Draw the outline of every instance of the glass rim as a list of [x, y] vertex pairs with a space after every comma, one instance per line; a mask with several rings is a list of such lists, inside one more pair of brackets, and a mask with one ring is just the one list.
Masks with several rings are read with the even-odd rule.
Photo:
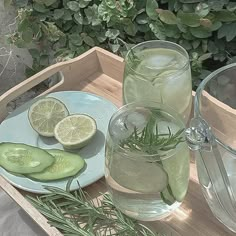
[[[233, 67], [236, 67], [236, 63], [232, 63], [232, 64], [227, 65], [220, 68], [211, 73], [201, 82], [196, 91], [196, 94], [194, 100], [194, 114], [196, 117], [200, 117], [199, 116], [205, 120], [201, 113], [199, 108], [200, 100], [201, 95], [204, 90], [207, 83], [216, 76], [220, 73], [224, 71]], [[236, 153], [236, 149], [231, 148], [231, 147], [219, 139], [218, 139], [214, 133], [212, 133], [212, 135], [216, 141], [218, 143], [224, 148], [225, 148], [230, 152], [234, 154]], [[210, 128], [211, 127], [208, 123], [206, 120], [206, 122]]]
[[[176, 120], [181, 130], [181, 126], [184, 129], [183, 134], [186, 129], [186, 126], [182, 117], [178, 114], [179, 113], [169, 106], [158, 102], [150, 101], [138, 101], [130, 103], [121, 106], [118, 109], [111, 117], [108, 124], [108, 132], [111, 139], [115, 147], [118, 148], [118, 151], [121, 151], [123, 155], [130, 159], [132, 159], [139, 160], [137, 159], [129, 156], [132, 152], [125, 149], [115, 142], [113, 137], [111, 134], [111, 127], [113, 120], [123, 112], [128, 110], [127, 107], [135, 108], [139, 107], [146, 108], [152, 108], [151, 104], [155, 105], [157, 106], [153, 106], [153, 108], [158, 108], [162, 111]], [[172, 156], [176, 153], [176, 148], [168, 151], [163, 151], [164, 156], [162, 160], [166, 159]], [[155, 154], [150, 154], [140, 153], [140, 156], [145, 157], [153, 157], [158, 155], [157, 153]], [[145, 160], [141, 160], [139, 161], [143, 161]]]
[[[129, 49], [126, 55], [124, 60], [125, 64], [126, 67], [126, 64], [129, 68], [131, 70], [136, 74], [141, 76], [150, 77], [156, 77], [154, 76], [148, 76], [145, 74], [140, 73], [136, 72], [130, 64], [129, 61], [129, 56], [132, 50], [145, 44], [156, 43], [163, 43], [174, 46], [174, 47], [179, 49], [184, 53], [180, 53], [185, 57], [186, 57], [186, 61], [184, 65], [180, 68], [179, 67], [178, 72], [174, 72], [169, 75], [171, 75], [175, 74], [176, 75], [180, 75], [186, 71], [190, 65], [189, 58], [189, 56], [186, 50], [180, 45], [176, 43], [170, 41], [164, 40], [148, 40], [150, 41], [145, 41], [137, 44], [133, 46], [133, 47]], [[166, 81], [166, 78], [165, 79]]]

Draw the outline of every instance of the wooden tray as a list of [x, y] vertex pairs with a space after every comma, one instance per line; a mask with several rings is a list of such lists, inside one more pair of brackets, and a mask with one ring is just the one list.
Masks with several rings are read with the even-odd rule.
[[[122, 102], [122, 81], [124, 65], [123, 59], [111, 53], [97, 47], [95, 47], [75, 59], [53, 65], [24, 81], [8, 91], [0, 97], [0, 123], [7, 115], [7, 104], [31, 88], [45, 80], [59, 71], [62, 76], [62, 80], [58, 83], [46, 91], [44, 94], [57, 91], [74, 90], [87, 91], [104, 97], [110, 100], [119, 107]], [[174, 213], [164, 220], [150, 223], [158, 232], [166, 233], [166, 236], [174, 235], [193, 236], [217, 236], [236, 235], [231, 232], [214, 217], [209, 208], [202, 194], [200, 186], [198, 182], [194, 160], [191, 161], [191, 176], [188, 193], [181, 207]], [[20, 191], [7, 182], [4, 178], [0, 176], [0, 187], [21, 207], [47, 234], [53, 236], [62, 235], [58, 230], [48, 225], [47, 220], [24, 198], [25, 192]], [[99, 195], [99, 192], [105, 192], [106, 188], [104, 184], [104, 178], [84, 189], [95, 197]]]

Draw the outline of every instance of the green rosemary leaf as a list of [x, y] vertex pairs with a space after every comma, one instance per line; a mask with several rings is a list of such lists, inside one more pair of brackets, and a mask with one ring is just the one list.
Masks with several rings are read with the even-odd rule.
[[109, 194], [104, 194], [102, 200], [98, 200], [99, 205], [95, 205], [88, 194], [80, 189], [72, 192], [68, 192], [56, 187], [47, 187], [50, 193], [35, 198], [27, 195], [27, 198], [31, 203], [34, 206], [48, 219], [49, 224], [55, 227], [59, 230], [66, 236], [78, 235], [85, 236], [98, 236], [102, 235], [113, 236], [157, 236], [157, 234], [135, 220], [128, 217], [118, 210], [113, 204]]
[[158, 128], [158, 124], [156, 121], [156, 117], [153, 113], [150, 117], [148, 122], [142, 131], [138, 131], [137, 127], [134, 127], [134, 130], [129, 137], [122, 141], [120, 144], [123, 148], [129, 151], [138, 151], [149, 154], [157, 154], [157, 156], [159, 156], [163, 155], [163, 151], [168, 151], [172, 149], [175, 149], [179, 143], [184, 142], [184, 138], [182, 137], [183, 129], [178, 130], [175, 134], [172, 134], [170, 127], [166, 127], [168, 128], [168, 133], [164, 134], [163, 133], [159, 134]]

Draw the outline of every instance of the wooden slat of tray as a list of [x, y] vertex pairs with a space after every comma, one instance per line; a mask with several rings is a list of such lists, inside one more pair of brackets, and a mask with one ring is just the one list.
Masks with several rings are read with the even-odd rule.
[[[51, 66], [8, 91], [7, 93], [0, 97], [0, 106], [1, 112], [0, 117], [0, 121], [4, 119], [7, 113], [6, 108], [7, 103], [29, 89], [47, 78], [53, 74], [60, 71], [64, 77], [63, 81], [46, 91], [44, 94], [51, 92], [65, 90], [77, 90], [90, 92], [104, 97], [110, 100], [119, 107], [122, 102], [122, 81], [124, 65], [123, 64], [123, 59], [102, 49], [95, 47], [79, 57], [72, 60]], [[165, 232], [167, 236], [174, 235], [191, 236], [231, 236], [236, 234], [232, 233], [213, 216], [202, 194], [200, 186], [198, 183], [194, 160], [191, 161], [191, 175], [189, 189], [186, 197], [183, 203], [179, 209], [164, 220], [150, 223], [147, 224], [158, 231]], [[24, 193], [19, 191], [7, 183], [4, 178], [0, 178], [0, 187], [30, 215], [49, 235], [59, 235], [60, 233], [55, 234], [56, 230], [48, 225], [45, 218], [30, 205], [26, 201], [23, 197]], [[99, 196], [99, 192], [107, 191], [104, 183], [104, 178], [84, 189], [94, 197]], [[32, 208], [34, 210], [28, 210], [28, 207]]]

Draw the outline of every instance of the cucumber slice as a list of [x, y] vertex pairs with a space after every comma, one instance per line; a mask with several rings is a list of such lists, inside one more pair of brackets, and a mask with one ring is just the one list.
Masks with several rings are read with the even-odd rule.
[[171, 205], [175, 203], [176, 201], [176, 199], [174, 197], [169, 185], [160, 193], [162, 199], [166, 204]]
[[55, 162], [53, 164], [43, 171], [39, 173], [29, 174], [28, 177], [41, 181], [47, 181], [56, 180], [68, 177], [73, 176], [79, 172], [84, 166], [85, 162], [78, 154], [75, 154], [56, 149], [52, 149], [50, 150], [46, 150], [55, 158]]
[[168, 176], [166, 172], [161, 165], [157, 163], [153, 163], [129, 159], [123, 158], [115, 154], [111, 160], [110, 166], [110, 173], [112, 178], [121, 186], [137, 192], [148, 193], [156, 193], [160, 192], [165, 189], [168, 184]]
[[46, 168], [53, 164], [54, 160], [53, 156], [50, 155], [50, 154], [43, 150], [36, 147], [30, 146], [25, 144], [15, 143], [1, 143], [0, 146], [0, 165], [8, 171], [9, 171], [20, 174], [26, 174], [40, 172], [44, 170]]
[[176, 154], [173, 156], [169, 158], [162, 160], [162, 163], [163, 167], [167, 173], [168, 174], [169, 182], [168, 182], [174, 197], [178, 202], [182, 202], [187, 192], [189, 179], [190, 165], [190, 157], [189, 150], [186, 143], [181, 143], [183, 144], [179, 144], [179, 150], [176, 150]]

